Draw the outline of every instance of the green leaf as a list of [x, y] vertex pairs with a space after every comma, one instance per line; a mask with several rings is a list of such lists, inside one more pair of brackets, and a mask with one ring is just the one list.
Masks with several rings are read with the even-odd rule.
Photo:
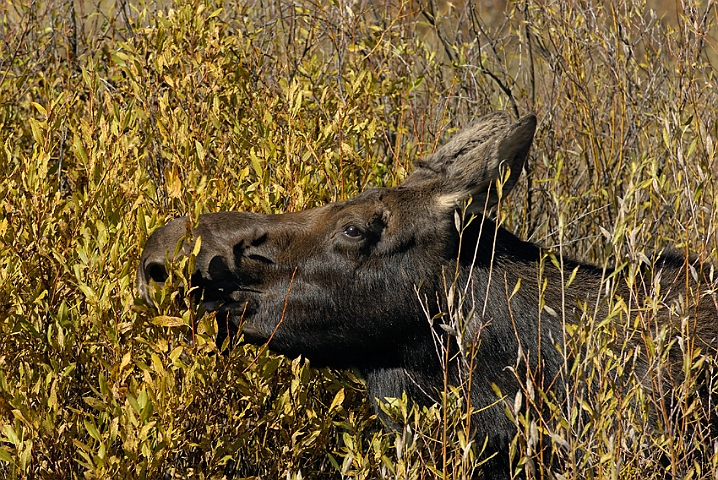
[[83, 423], [84, 423], [86, 429], [92, 438], [98, 441], [99, 443], [101, 440], [101, 436], [99, 431], [92, 421], [85, 419]]
[[89, 157], [80, 137], [76, 135], [73, 140], [73, 149], [77, 155], [81, 158], [84, 163], [88, 163]]
[[16, 448], [20, 447], [21, 442], [14, 428], [10, 425], [5, 425], [4, 428], [5, 434], [7, 438]]
[[7, 462], [5, 463], [12, 464], [13, 462], [13, 458], [10, 452], [4, 448], [0, 446], [0, 461]]

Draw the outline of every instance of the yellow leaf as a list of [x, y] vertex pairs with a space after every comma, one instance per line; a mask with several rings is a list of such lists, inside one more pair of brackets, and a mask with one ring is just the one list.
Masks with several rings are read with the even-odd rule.
[[47, 112], [45, 108], [39, 104], [35, 102], [31, 102], [31, 103], [38, 111], [40, 113], [44, 116], [47, 117]]
[[334, 398], [330, 406], [329, 410], [330, 412], [332, 411], [343, 403], [345, 396], [344, 388], [341, 388], [337, 393]]
[[125, 367], [130, 364], [131, 358], [131, 352], [128, 352], [124, 354], [120, 364], [120, 371], [124, 370]]
[[151, 319], [151, 323], [158, 326], [171, 327], [176, 327], [186, 325], [181, 317], [176, 317], [161, 315]]

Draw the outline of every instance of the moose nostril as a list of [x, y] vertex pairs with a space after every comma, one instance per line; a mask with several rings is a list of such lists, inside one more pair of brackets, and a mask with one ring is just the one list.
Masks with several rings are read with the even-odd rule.
[[168, 275], [163, 265], [158, 264], [154, 263], [156, 264], [151, 264], [147, 270], [149, 274], [149, 278], [153, 280], [157, 283], [162, 283], [166, 281], [168, 277]]

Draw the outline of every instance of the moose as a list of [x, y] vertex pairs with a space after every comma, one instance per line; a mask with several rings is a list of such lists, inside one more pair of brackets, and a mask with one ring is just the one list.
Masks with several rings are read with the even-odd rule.
[[[303, 211], [272, 215], [238, 212], [220, 212], [201, 215], [191, 234], [202, 239], [191, 282], [207, 309], [215, 311], [220, 331], [217, 342], [241, 331], [246, 342], [265, 345], [275, 352], [292, 357], [303, 356], [314, 366], [355, 367], [363, 374], [371, 400], [406, 396], [414, 403], [425, 405], [437, 402], [446, 377], [455, 385], [471, 376], [469, 397], [474, 408], [472, 427], [497, 455], [484, 467], [491, 478], [510, 478], [508, 446], [518, 428], [505, 412], [520, 390], [516, 358], [524, 358], [524, 369], [540, 367], [553, 388], [560, 392], [565, 355], [557, 345], [565, 334], [564, 324], [581, 321], [581, 304], [605, 318], [607, 299], [634, 294], [619, 278], [612, 293], [606, 293], [605, 279], [612, 271], [565, 258], [560, 262], [542, 261], [551, 251], [519, 239], [485, 214], [517, 184], [533, 141], [537, 120], [532, 114], [515, 121], [505, 112], [495, 112], [479, 118], [421, 161], [399, 186], [370, 189], [346, 200]], [[690, 276], [689, 259], [666, 253], [655, 258], [653, 268], [660, 273], [661, 292], [666, 305], [684, 293], [688, 285], [698, 290], [691, 333], [703, 350], [714, 355], [718, 346], [718, 307], [715, 287], [702, 269]], [[188, 231], [187, 218], [177, 218], [154, 232], [146, 242], [136, 277], [140, 296], [152, 303], [151, 287], [167, 281], [167, 261]], [[680, 318], [672, 318], [668, 308], [659, 311], [659, 321], [680, 329]], [[450, 311], [464, 319], [462, 332], [446, 327]], [[448, 366], [437, 353], [437, 341], [453, 351]], [[475, 346], [471, 364], [461, 360], [467, 353], [466, 344]], [[672, 382], [680, 381], [680, 370], [665, 373]], [[636, 370], [649, 369], [648, 362], [638, 360]]]

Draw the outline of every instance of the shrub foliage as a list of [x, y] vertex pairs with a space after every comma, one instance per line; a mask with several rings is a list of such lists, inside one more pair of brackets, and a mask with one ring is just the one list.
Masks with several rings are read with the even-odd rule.
[[[306, 360], [277, 357], [264, 349], [242, 344], [224, 356], [215, 348], [213, 317], [200, 318], [179, 291], [163, 291], [154, 310], [135, 299], [134, 274], [147, 235], [174, 216], [233, 209], [272, 213], [308, 208], [348, 197], [372, 185], [397, 185], [416, 159], [474, 116], [497, 109], [538, 114], [540, 123], [527, 174], [496, 215], [509, 229], [558, 252], [638, 275], [633, 266], [668, 246], [718, 264], [718, 121], [718, 7], [715, 2], [568, 2], [564, 0], [450, 3], [439, 0], [275, 1], [178, 0], [174, 2], [116, 1], [7, 0], [0, 5], [0, 474], [4, 478], [281, 478], [468, 478], [481, 470], [482, 444], [471, 439], [461, 391], [446, 390], [443, 405], [417, 411], [400, 399], [383, 406], [405, 427], [387, 431], [375, 418], [353, 373], [311, 369]], [[631, 317], [630, 306], [618, 305], [609, 319], [584, 316], [565, 341], [586, 355], [566, 364], [570, 402], [557, 406], [526, 377], [524, 396], [508, 401], [528, 408], [513, 410], [519, 432], [513, 444], [517, 473], [532, 478], [662, 478], [669, 473], [687, 478], [714, 478], [718, 473], [718, 443], [689, 404], [678, 417], [649, 430], [641, 404], [651, 403], [650, 392], [618, 382], [633, 350], [617, 357], [607, 345], [618, 340], [612, 322]], [[715, 388], [714, 360], [698, 349], [684, 346], [685, 392], [704, 380], [689, 373], [707, 371], [709, 388]], [[642, 354], [660, 356], [664, 344], [646, 342]]]

